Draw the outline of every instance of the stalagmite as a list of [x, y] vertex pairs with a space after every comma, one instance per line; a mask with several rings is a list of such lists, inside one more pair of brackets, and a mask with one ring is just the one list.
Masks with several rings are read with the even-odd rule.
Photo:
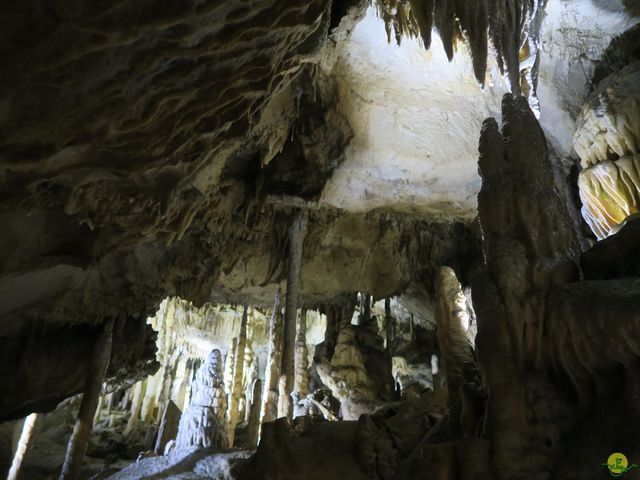
[[237, 342], [237, 336], [232, 341], [229, 351], [225, 357], [224, 370], [224, 384], [225, 390], [230, 397], [232, 392], [234, 373], [235, 360], [236, 356]]
[[300, 318], [296, 344], [295, 361], [295, 374], [294, 391], [298, 393], [301, 399], [308, 394], [309, 379], [308, 371], [308, 351], [306, 339], [307, 323], [307, 310], [303, 308]]
[[79, 472], [87, 446], [92, 428], [92, 422], [98, 402], [98, 398], [105, 378], [111, 355], [114, 320], [111, 318], [105, 322], [103, 330], [98, 337], [93, 349], [92, 355], [87, 369], [84, 390], [80, 408], [73, 432], [69, 441], [65, 459], [60, 476], [60, 480], [72, 480], [78, 477]]
[[138, 424], [143, 402], [145, 395], [148, 379], [146, 379], [137, 383], [133, 386], [133, 394], [129, 418], [124, 433], [125, 436], [131, 433], [137, 424]]
[[247, 442], [247, 447], [252, 449], [257, 447], [260, 427], [260, 422], [262, 387], [262, 382], [259, 378], [254, 381], [253, 388], [252, 399], [249, 417], [248, 419]]
[[233, 384], [232, 386], [228, 412], [229, 446], [234, 447], [235, 430], [238, 420], [238, 411], [239, 401], [242, 393], [243, 373], [245, 358], [246, 332], [248, 317], [248, 307], [245, 303], [242, 319], [241, 327], [237, 342], [234, 366]]
[[306, 415], [308, 409], [302, 406], [299, 402], [305, 399], [309, 391], [308, 356], [308, 351], [306, 339], [307, 323], [307, 310], [303, 309], [300, 316], [296, 345], [295, 356], [295, 377], [293, 397], [294, 402], [293, 409], [293, 417]]
[[276, 291], [274, 306], [270, 320], [269, 329], [269, 341], [267, 363], [266, 368], [262, 410], [260, 416], [260, 424], [273, 421], [277, 418], [278, 392], [278, 385], [280, 373], [282, 350], [283, 321], [279, 303], [280, 303], [280, 289]]
[[258, 377], [258, 358], [253, 351], [250, 340], [252, 336], [250, 330], [248, 329], [246, 346], [245, 351], [245, 357], [243, 370], [242, 397], [244, 400], [244, 421], [248, 422], [251, 410], [251, 404], [253, 396], [253, 388], [255, 381]]
[[33, 413], [26, 417], [25, 421], [24, 421], [21, 433], [13, 459], [7, 478], [7, 480], [18, 480], [20, 473], [20, 469], [25, 459], [31, 445], [36, 428], [39, 414]]
[[278, 380], [278, 393], [277, 414], [277, 418], [288, 417], [288, 408], [290, 403], [287, 393], [287, 388], [286, 375], [281, 374]]
[[437, 306], [436, 313], [437, 335], [448, 391], [448, 401], [451, 429], [455, 436], [460, 434], [461, 427], [460, 423], [463, 405], [463, 386], [468, 383], [476, 381], [476, 378], [468, 378], [476, 372], [472, 346], [467, 336], [467, 331], [470, 325], [469, 310], [464, 293], [453, 269], [446, 267], [441, 267], [436, 274], [435, 279]]
[[175, 439], [177, 435], [181, 416], [181, 411], [173, 401], [169, 400], [165, 408], [160, 425], [154, 450], [156, 454], [161, 454], [164, 452], [166, 444], [171, 440]]
[[209, 355], [198, 370], [192, 385], [192, 393], [190, 403], [181, 416], [176, 443], [176, 449], [183, 449], [191, 446], [221, 448], [228, 446], [228, 437], [226, 429], [226, 422], [224, 417], [226, 412], [226, 397], [224, 392], [222, 374], [222, 356], [220, 351], [215, 349]]
[[292, 223], [289, 229], [289, 254], [284, 329], [284, 343], [282, 363], [282, 371], [285, 376], [285, 396], [282, 400], [286, 407], [287, 417], [292, 418], [292, 402], [290, 395], [293, 391], [295, 371], [295, 362], [296, 320], [300, 290], [300, 273], [304, 239], [306, 232], [306, 213], [302, 210], [298, 210], [294, 215]]

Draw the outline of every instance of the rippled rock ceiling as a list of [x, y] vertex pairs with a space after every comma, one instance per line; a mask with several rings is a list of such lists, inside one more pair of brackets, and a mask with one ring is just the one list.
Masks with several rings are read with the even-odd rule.
[[[371, 99], [347, 82], [350, 50], [341, 44], [373, 10], [365, 1], [234, 1], [50, 2], [30, 0], [0, 6], [0, 282], [0, 421], [54, 408], [58, 402], [81, 391], [85, 380], [84, 361], [104, 322], [114, 318], [113, 352], [107, 377], [135, 379], [156, 371], [153, 330], [145, 323], [164, 297], [176, 295], [200, 305], [210, 301], [267, 305], [286, 278], [289, 225], [294, 211], [304, 210], [308, 223], [301, 270], [301, 303], [310, 306], [339, 304], [342, 293], [366, 292], [378, 298], [414, 291], [413, 300], [434, 294], [434, 275], [442, 265], [451, 265], [466, 286], [510, 226], [490, 219], [485, 200], [485, 229], [495, 221], [494, 231], [481, 230], [474, 216], [479, 179], [464, 180], [463, 200], [434, 198], [422, 184], [414, 192], [402, 186], [412, 175], [410, 168], [393, 186], [397, 193], [379, 192], [379, 201], [355, 201], [347, 193], [352, 183], [366, 195], [386, 187], [384, 169], [418, 164], [413, 157], [388, 164], [363, 161], [375, 141], [359, 144], [371, 123], [358, 120], [358, 106], [395, 98], [386, 90]], [[545, 1], [461, 2], [373, 1], [389, 33], [398, 32], [398, 43], [417, 37], [429, 48], [432, 26], [438, 32], [448, 61], [456, 50], [485, 89], [466, 93], [470, 99], [481, 91], [488, 106], [477, 107], [475, 114], [499, 112], [500, 87], [524, 94], [533, 108], [546, 99], [557, 100], [540, 123], [550, 132], [551, 156], [558, 155], [557, 178], [575, 162], [567, 147], [571, 125], [585, 103], [573, 141], [584, 170], [577, 182], [585, 220], [599, 239], [616, 232], [628, 216], [638, 211], [640, 185], [638, 159], [638, 59], [633, 40], [612, 49], [593, 79], [593, 89], [587, 100], [588, 77], [574, 82], [578, 66], [569, 70], [544, 60], [539, 46], [545, 41], [555, 62], [571, 49], [587, 51], [590, 32], [584, 25], [565, 25], [567, 4], [550, 6], [549, 34], [541, 30]], [[575, 334], [577, 315], [589, 313], [587, 298], [570, 305], [571, 288], [560, 289], [549, 304], [526, 296], [517, 281], [541, 282], [537, 296], [579, 279], [567, 270], [540, 273], [536, 264], [513, 281], [492, 264], [497, 284], [487, 281], [482, 290], [517, 288], [523, 307], [565, 313], [559, 336]], [[536, 239], [538, 225], [525, 225], [512, 236], [547, 262], [579, 262], [579, 249], [586, 250], [585, 226], [576, 234], [578, 201], [565, 181], [558, 191], [541, 182], [562, 213], [548, 221], [565, 229], [572, 245], [556, 251], [518, 237], [531, 228]], [[603, 281], [637, 275], [637, 268], [616, 257], [609, 266], [606, 242], [584, 255], [585, 277]], [[598, 56], [612, 37], [629, 27], [637, 8], [629, 1], [612, 14], [611, 32], [597, 36]], [[539, 345], [530, 330], [524, 345], [502, 346], [524, 372]], [[520, 309], [489, 292], [482, 308], [501, 311], [491, 328]], [[502, 135], [493, 124], [483, 134], [485, 149], [500, 163]], [[501, 389], [499, 361], [487, 353], [486, 376]], [[621, 230], [617, 242], [633, 254], [634, 224]], [[476, 123], [461, 126], [459, 140], [477, 145]], [[538, 125], [521, 104], [503, 115]], [[548, 473], [543, 463], [558, 451], [541, 453], [534, 464], [541, 479]], [[443, 183], [456, 177], [455, 169], [438, 160]], [[540, 313], [512, 328], [539, 328]], [[545, 143], [544, 134], [534, 128], [521, 134]], [[506, 158], [519, 148], [524, 159], [536, 156], [516, 144]], [[482, 232], [494, 242], [481, 253]], [[550, 37], [576, 27], [563, 41]], [[599, 285], [589, 284], [579, 293], [585, 297]], [[496, 455], [527, 455], [505, 448]], [[496, 264], [504, 260], [497, 248], [492, 251]], [[503, 70], [508, 81], [494, 88]], [[551, 168], [545, 148], [541, 165]], [[617, 288], [604, 288], [615, 302]], [[596, 13], [609, 8], [594, 1]], [[504, 416], [514, 415], [508, 399]], [[365, 79], [371, 69], [353, 74]], [[575, 22], [586, 22], [590, 10]], [[521, 216], [526, 206], [514, 207]]]

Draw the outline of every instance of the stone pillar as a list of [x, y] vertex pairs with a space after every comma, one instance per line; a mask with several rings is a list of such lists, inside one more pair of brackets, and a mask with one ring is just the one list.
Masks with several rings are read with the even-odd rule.
[[238, 420], [238, 407], [240, 398], [242, 394], [243, 373], [245, 358], [246, 332], [248, 317], [248, 308], [245, 303], [242, 319], [240, 332], [237, 343], [234, 366], [233, 383], [231, 391], [228, 414], [229, 438], [229, 446], [233, 447], [234, 444], [235, 430]]
[[229, 396], [231, 395], [233, 383], [233, 377], [237, 344], [237, 337], [233, 338], [231, 346], [229, 351], [226, 356], [224, 366], [224, 384], [225, 390]]
[[248, 422], [247, 439], [247, 448], [253, 449], [257, 447], [259, 435], [261, 406], [262, 382], [258, 377], [253, 384], [252, 400]]
[[133, 429], [139, 422], [139, 418], [146, 390], [147, 379], [138, 382], [132, 387], [133, 391], [132, 400], [130, 411], [130, 415], [124, 432], [125, 436], [131, 433]]
[[181, 449], [193, 446], [204, 448], [223, 448], [228, 446], [226, 426], [224, 417], [226, 410], [226, 397], [224, 393], [222, 374], [222, 353], [215, 348], [209, 355], [198, 370], [192, 385], [192, 393], [190, 403], [181, 416], [176, 441], [176, 448]]
[[301, 313], [296, 343], [295, 358], [295, 373], [294, 392], [297, 393], [299, 398], [304, 398], [308, 393], [309, 380], [308, 369], [308, 350], [306, 340], [306, 334], [307, 326], [306, 324], [307, 310], [303, 309]]
[[286, 375], [281, 374], [278, 380], [278, 395], [277, 414], [277, 418], [288, 417], [288, 408], [291, 403], [286, 392]]
[[278, 288], [276, 292], [274, 306], [270, 320], [269, 331], [269, 341], [267, 362], [265, 376], [265, 382], [262, 408], [260, 416], [260, 423], [271, 422], [277, 418], [278, 389], [278, 385], [280, 374], [283, 336], [283, 321], [279, 303], [280, 303], [280, 292]]
[[444, 371], [448, 392], [448, 403], [451, 432], [458, 437], [462, 432], [460, 422], [462, 411], [462, 388], [465, 381], [465, 371], [469, 371], [475, 363], [473, 348], [467, 336], [470, 320], [468, 311], [467, 301], [460, 284], [453, 269], [446, 267], [440, 267], [435, 276], [435, 285], [437, 305], [436, 311], [437, 337], [442, 360], [440, 366]]
[[162, 417], [154, 450], [156, 454], [162, 455], [168, 442], [175, 439], [177, 435], [181, 416], [181, 411], [173, 401], [169, 400], [164, 410]]
[[284, 388], [285, 398], [281, 399], [285, 406], [286, 414], [290, 419], [292, 416], [292, 401], [290, 396], [293, 391], [295, 372], [295, 362], [296, 320], [300, 289], [300, 273], [304, 239], [306, 232], [306, 220], [305, 213], [299, 209], [294, 215], [292, 223], [289, 229], [289, 257], [284, 328], [284, 343], [282, 365], [283, 374], [285, 378], [285, 384]]
[[17, 480], [19, 477], [20, 469], [32, 443], [33, 437], [36, 430], [36, 426], [39, 414], [33, 413], [27, 416], [23, 424], [22, 430], [8, 475], [6, 480]]
[[105, 378], [111, 355], [114, 319], [109, 319], [104, 325], [103, 330], [98, 337], [87, 369], [83, 396], [80, 408], [73, 432], [69, 441], [65, 459], [60, 476], [60, 480], [72, 480], [77, 478], [87, 446], [93, 423], [93, 419], [98, 402], [98, 398]]

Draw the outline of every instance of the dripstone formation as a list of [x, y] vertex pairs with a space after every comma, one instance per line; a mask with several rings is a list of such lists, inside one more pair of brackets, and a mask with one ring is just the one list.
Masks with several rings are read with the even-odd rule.
[[640, 479], [640, 11], [633, 1], [533, 0], [207, 0], [114, 2], [25, 0], [0, 4], [0, 340], [0, 477], [10, 480], [63, 479], [223, 478], [229, 480], [597, 480], [607, 477]]

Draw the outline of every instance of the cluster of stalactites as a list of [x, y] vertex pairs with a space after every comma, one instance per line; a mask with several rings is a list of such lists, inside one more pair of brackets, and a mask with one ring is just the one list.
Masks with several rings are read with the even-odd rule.
[[593, 92], [583, 108], [577, 123], [577, 127], [573, 137], [575, 150], [580, 158], [582, 170], [578, 182], [582, 205], [582, 214], [598, 239], [602, 239], [616, 232], [626, 219], [639, 211], [640, 201], [640, 62], [634, 62], [603, 80]]
[[384, 22], [389, 40], [393, 29], [398, 45], [403, 37], [421, 37], [426, 49], [430, 47], [432, 30], [434, 26], [442, 40], [447, 57], [452, 60], [457, 41], [461, 39], [466, 42], [472, 55], [474, 72], [478, 81], [484, 86], [490, 38], [495, 51], [497, 64], [503, 74], [506, 69], [514, 93], [521, 93], [535, 98], [535, 86], [537, 74], [538, 38], [545, 0], [482, 0], [474, 1], [452, 0], [375, 0], [374, 3]]

